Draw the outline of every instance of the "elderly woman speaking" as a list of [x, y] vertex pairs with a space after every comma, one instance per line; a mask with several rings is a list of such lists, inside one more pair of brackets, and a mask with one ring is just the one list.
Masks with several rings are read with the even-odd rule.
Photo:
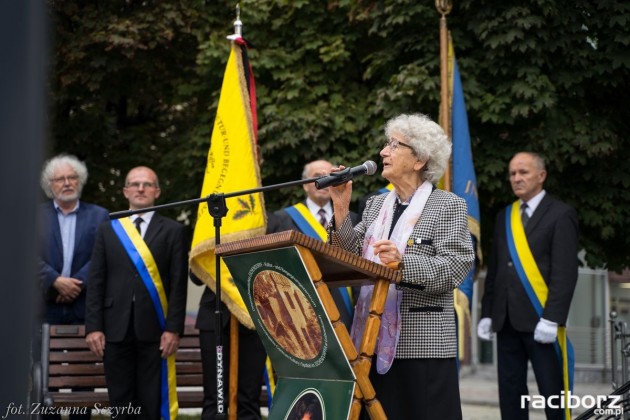
[[[332, 244], [362, 256], [369, 260], [385, 264], [397, 263], [402, 272], [402, 281], [397, 285], [390, 285], [377, 343], [375, 362], [370, 373], [370, 379], [389, 419], [462, 419], [456, 357], [457, 349], [453, 292], [462, 282], [472, 266], [474, 255], [467, 223], [467, 209], [463, 199], [435, 187], [449, 162], [451, 144], [441, 127], [422, 114], [406, 115], [402, 114], [388, 121], [385, 127], [386, 140], [380, 153], [383, 165], [382, 176], [394, 186], [391, 192], [375, 196], [368, 200], [360, 222], [354, 228], [348, 214], [353, 182], [330, 188], [334, 209], [334, 227], [331, 223], [329, 238]], [[357, 348], [368, 316], [372, 286], [364, 286], [357, 301], [351, 335]]]

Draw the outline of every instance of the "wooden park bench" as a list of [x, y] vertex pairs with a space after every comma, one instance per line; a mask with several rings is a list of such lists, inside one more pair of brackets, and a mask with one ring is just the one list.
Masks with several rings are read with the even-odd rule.
[[[102, 359], [91, 352], [85, 341], [85, 325], [52, 325], [44, 324], [42, 328], [41, 361], [33, 370], [33, 385], [35, 398], [42, 407], [86, 407], [90, 409], [109, 407], [109, 403], [103, 367]], [[201, 408], [203, 404], [203, 387], [201, 355], [199, 344], [199, 331], [187, 325], [176, 355], [177, 391], [180, 408]], [[75, 390], [83, 388], [88, 390]]]

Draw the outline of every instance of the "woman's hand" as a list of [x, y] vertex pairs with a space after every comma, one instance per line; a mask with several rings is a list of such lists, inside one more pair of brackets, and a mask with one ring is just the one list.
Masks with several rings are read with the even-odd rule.
[[[332, 186], [328, 188], [333, 205], [333, 209], [335, 218], [335, 225], [340, 226], [348, 215], [349, 213], [349, 209], [352, 193], [352, 181], [336, 186]], [[338, 172], [346, 168], [342, 164], [338, 167], [331, 168], [331, 173]]]
[[374, 254], [379, 256], [380, 259], [383, 264], [387, 264], [393, 262], [400, 262], [402, 259], [402, 255], [394, 243], [390, 240], [379, 240], [374, 242], [373, 246], [374, 250]]

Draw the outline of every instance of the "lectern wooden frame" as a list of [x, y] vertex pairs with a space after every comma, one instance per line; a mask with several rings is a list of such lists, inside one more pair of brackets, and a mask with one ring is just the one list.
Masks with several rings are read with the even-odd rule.
[[[356, 377], [356, 384], [350, 414], [352, 420], [358, 419], [363, 404], [373, 420], [382, 420], [387, 418], [368, 377], [374, 353], [385, 302], [390, 284], [401, 282], [401, 273], [310, 237], [296, 231], [287, 231], [250, 239], [221, 244], [216, 247], [216, 255], [224, 257], [295, 246], [303, 260], [342, 347]], [[340, 320], [340, 315], [329, 289], [329, 285], [335, 287], [363, 285], [373, 285], [374, 289], [369, 308], [370, 312], [358, 351], [355, 347], [345, 326]]]

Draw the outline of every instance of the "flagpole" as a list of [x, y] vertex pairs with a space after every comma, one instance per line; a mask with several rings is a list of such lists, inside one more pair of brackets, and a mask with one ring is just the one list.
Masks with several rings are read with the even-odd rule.
[[[227, 416], [228, 420], [236, 420], [238, 411], [238, 390], [239, 330], [239, 323], [234, 315], [230, 312], [230, 332], [229, 341], [230, 345], [228, 375], [229, 380], [228, 393]], [[222, 336], [221, 328], [222, 324], [220, 308], [221, 304], [221, 258], [216, 255], [216, 296], [217, 294], [216, 306], [217, 332], [217, 350], [221, 344]], [[242, 38], [242, 22], [240, 19], [240, 5], [238, 2], [235, 7], [236, 17], [234, 24], [234, 34], [227, 37], [232, 42], [238, 38]], [[217, 375], [217, 391], [219, 390], [219, 386], [223, 386], [222, 378]], [[219, 234], [218, 230], [215, 239], [215, 247], [219, 245]], [[217, 369], [224, 362], [217, 357]], [[221, 418], [226, 418], [224, 414]], [[225, 205], [225, 200], [222, 204]]]
[[[441, 14], [439, 39], [440, 45], [440, 73], [441, 91], [440, 110], [439, 114], [440, 118], [440, 125], [446, 134], [450, 137], [451, 130], [450, 123], [449, 101], [448, 66], [448, 29], [446, 17], [450, 12], [452, 8], [452, 4], [450, 0], [435, 0], [435, 4], [438, 11]], [[451, 166], [450, 161], [443, 176], [443, 188], [447, 191], [451, 191]]]

